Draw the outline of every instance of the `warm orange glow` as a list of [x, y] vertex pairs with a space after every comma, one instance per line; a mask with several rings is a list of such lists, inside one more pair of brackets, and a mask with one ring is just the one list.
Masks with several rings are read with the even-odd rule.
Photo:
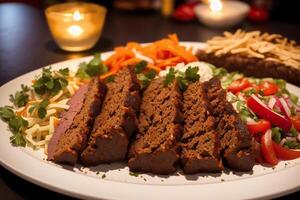
[[83, 29], [79, 26], [77, 25], [73, 25], [69, 27], [68, 27], [67, 31], [72, 35], [74, 36], [78, 36], [82, 34], [83, 33]]
[[73, 20], [75, 21], [79, 21], [84, 19], [84, 15], [79, 12], [80, 11], [75, 11], [73, 15]]
[[223, 3], [219, 0], [209, 0], [210, 5], [209, 6], [211, 11], [214, 12], [219, 12], [223, 10]]

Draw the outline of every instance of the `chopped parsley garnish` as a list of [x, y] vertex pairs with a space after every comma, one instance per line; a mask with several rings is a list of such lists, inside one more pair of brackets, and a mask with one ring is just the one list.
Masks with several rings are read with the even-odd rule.
[[38, 104], [36, 104], [31, 107], [30, 107], [28, 111], [31, 113], [35, 110], [37, 110], [37, 114], [40, 119], [42, 119], [46, 116], [47, 112], [47, 109], [46, 111], [48, 104], [49, 106], [49, 101], [46, 99], [44, 100]]
[[157, 73], [153, 70], [151, 70], [149, 71], [144, 74], [143, 73], [137, 74], [137, 77], [141, 84], [141, 87], [144, 88], [148, 86], [150, 84], [151, 80], [153, 80], [155, 78], [156, 74]]
[[147, 66], [147, 62], [146, 61], [142, 61], [138, 63], [135, 65], [135, 66], [134, 70], [136, 74], [138, 74], [142, 73]]
[[199, 68], [197, 67], [191, 67], [189, 66], [186, 70], [185, 72], [181, 72], [174, 69], [175, 68], [170, 68], [168, 73], [165, 78], [164, 82], [164, 86], [166, 86], [170, 85], [173, 81], [175, 78], [179, 86], [182, 91], [185, 91], [189, 83], [198, 81], [200, 77], [199, 73], [198, 75]]
[[5, 107], [0, 107], [0, 117], [3, 121], [7, 122], [10, 130], [13, 134], [10, 138], [10, 141], [13, 146], [23, 146], [23, 148], [26, 144], [26, 142], [23, 135], [22, 134], [22, 130], [26, 128], [27, 128], [28, 124], [29, 123], [20, 116], [15, 115], [15, 114], [11, 107], [7, 106], [3, 106]]
[[[35, 81], [33, 85], [34, 90], [37, 94], [41, 95], [48, 94], [51, 96], [53, 96], [57, 94], [61, 89], [65, 88], [68, 84], [68, 82], [66, 78], [63, 74], [59, 73], [52, 73], [50, 66], [49, 68], [44, 68], [41, 77], [35, 80]], [[63, 73], [67, 73], [65, 69]]]
[[21, 107], [26, 105], [29, 99], [29, 95], [26, 93], [29, 91], [29, 87], [22, 84], [21, 87], [21, 91], [17, 91], [14, 95], [11, 94], [9, 99], [13, 104], [13, 105], [17, 107]]
[[69, 74], [69, 69], [67, 68], [62, 68], [64, 69], [59, 69], [59, 71], [58, 71], [61, 75], [66, 76], [70, 75]]
[[198, 67], [188, 67], [186, 71], [185, 72], [185, 78], [186, 80], [191, 82], [195, 82], [199, 80], [200, 76], [198, 73], [199, 69]]
[[142, 88], [143, 88], [147, 87], [150, 83], [155, 77], [157, 73], [156, 72], [156, 71], [151, 69], [151, 70], [145, 72], [145, 70], [147, 66], [147, 62], [145, 61], [141, 61], [135, 65], [134, 70], [135, 74], [137, 74], [137, 77], [140, 82]]
[[90, 78], [94, 76], [99, 76], [109, 71], [108, 67], [103, 63], [101, 59], [101, 55], [98, 53], [94, 55], [94, 57], [89, 63], [83, 62], [79, 64], [79, 67], [76, 73], [76, 76], [81, 79], [84, 80], [90, 79]]
[[104, 174], [100, 177], [103, 179], [107, 178], [106, 177], [106, 174]]
[[177, 72], [174, 68], [170, 68], [168, 72], [165, 77], [164, 84], [164, 86], [167, 86], [171, 84], [175, 78], [175, 76]]

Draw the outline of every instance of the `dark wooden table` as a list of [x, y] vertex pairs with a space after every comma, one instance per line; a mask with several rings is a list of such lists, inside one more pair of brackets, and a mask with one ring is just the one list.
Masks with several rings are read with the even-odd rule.
[[[182, 41], [205, 41], [213, 36], [221, 34], [224, 30], [207, 28], [197, 22], [185, 23], [180, 23], [161, 17], [159, 13], [153, 13], [133, 14], [114, 11], [109, 11], [101, 39], [93, 49], [89, 51], [78, 53], [72, 53], [63, 51], [58, 48], [54, 42], [48, 29], [44, 15], [43, 10], [22, 4], [12, 3], [2, 3], [0, 6], [0, 86], [9, 81], [25, 73], [49, 64], [69, 59], [85, 56], [97, 51], [105, 51], [110, 50], [115, 46], [124, 44], [128, 41], [150, 42], [163, 37], [170, 33], [176, 32]], [[71, 199], [71, 198], [48, 190], [35, 185], [20, 178], [0, 166], [0, 199], [32, 199], [36, 198], [51, 199]], [[286, 23], [287, 22], [270, 21], [269, 23], [256, 25], [245, 22], [241, 27], [247, 30], [256, 30], [267, 31], [273, 33], [279, 33], [300, 42], [300, 29], [299, 25]], [[295, 199], [300, 193], [298, 192], [285, 197], [291, 199]], [[228, 31], [233, 31], [237, 28], [233, 28]]]

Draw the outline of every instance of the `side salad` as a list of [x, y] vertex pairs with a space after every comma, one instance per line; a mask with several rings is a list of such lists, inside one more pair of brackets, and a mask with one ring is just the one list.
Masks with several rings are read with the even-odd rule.
[[213, 75], [220, 77], [223, 87], [227, 89], [227, 99], [232, 103], [236, 110], [240, 115], [242, 119], [247, 125], [249, 131], [260, 145], [261, 154], [257, 162], [264, 162], [272, 165], [276, 165], [279, 159], [284, 160], [294, 159], [300, 157], [300, 128], [300, 106], [298, 97], [287, 90], [285, 81], [281, 79], [264, 78], [262, 79], [245, 77], [244, 75], [236, 72], [228, 73], [224, 68], [214, 68]]

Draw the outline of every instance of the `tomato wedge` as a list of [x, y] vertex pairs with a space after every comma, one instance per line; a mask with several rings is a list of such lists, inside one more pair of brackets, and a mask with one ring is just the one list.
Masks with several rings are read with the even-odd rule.
[[261, 149], [263, 156], [264, 160], [268, 163], [272, 165], [276, 165], [278, 164], [278, 160], [275, 153], [273, 146], [272, 136], [272, 132], [270, 129], [266, 131], [261, 138]]
[[290, 160], [295, 159], [300, 157], [300, 151], [298, 150], [293, 150], [283, 147], [280, 145], [274, 142], [273, 143], [273, 147], [275, 152], [277, 156], [277, 157], [283, 160]]
[[264, 96], [267, 96], [272, 95], [278, 92], [279, 88], [276, 84], [269, 81], [263, 81], [259, 84], [258, 88], [259, 86], [259, 90], [263, 92]]
[[291, 117], [291, 120], [293, 125], [296, 130], [300, 132], [300, 116], [298, 115], [294, 117]]
[[245, 78], [241, 78], [243, 79], [238, 79], [233, 81], [229, 86], [227, 89], [229, 89], [227, 90], [235, 94], [236, 93], [250, 86], [250, 82]]
[[250, 133], [250, 134], [254, 135], [258, 133], [263, 133], [269, 129], [271, 128], [271, 123], [269, 121], [262, 119], [261, 119], [257, 122], [253, 122], [252, 124], [252, 122], [247, 124], [247, 127]]

